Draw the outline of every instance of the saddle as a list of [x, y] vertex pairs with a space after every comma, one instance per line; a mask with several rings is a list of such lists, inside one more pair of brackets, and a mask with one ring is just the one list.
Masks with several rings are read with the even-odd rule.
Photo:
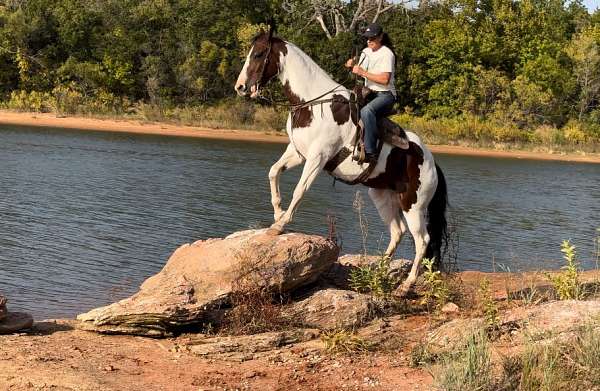
[[[377, 118], [378, 137], [379, 141], [378, 146], [378, 151], [380, 151], [384, 141], [403, 150], [409, 149], [409, 142], [406, 133], [402, 127], [388, 118], [389, 115], [395, 114], [392, 110]], [[360, 118], [360, 109], [370, 101], [370, 96], [372, 92], [369, 88], [358, 85], [353, 88], [353, 99], [356, 113], [357, 123], [357, 128], [356, 137], [354, 143], [355, 147], [354, 150], [353, 159], [362, 162], [365, 160], [364, 137], [364, 126]]]

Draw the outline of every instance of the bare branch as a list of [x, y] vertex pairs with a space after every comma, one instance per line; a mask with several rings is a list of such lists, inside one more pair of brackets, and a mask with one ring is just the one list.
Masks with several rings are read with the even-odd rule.
[[315, 18], [319, 23], [322, 29], [325, 33], [328, 38], [328, 39], [332, 39], [331, 33], [329, 31], [324, 21], [323, 16], [320, 12], [318, 12], [315, 14]]

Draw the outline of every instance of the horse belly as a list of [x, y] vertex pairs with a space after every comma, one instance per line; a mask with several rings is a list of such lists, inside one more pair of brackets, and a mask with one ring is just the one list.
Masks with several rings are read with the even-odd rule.
[[[335, 177], [346, 182], [351, 182], [357, 178], [367, 169], [367, 165], [361, 164], [352, 159], [352, 152], [350, 155], [343, 160], [331, 173]], [[370, 179], [378, 176], [385, 171], [386, 162], [385, 158], [389, 153], [392, 147], [388, 144], [384, 144], [380, 154], [381, 157], [373, 171], [369, 176]], [[354, 150], [352, 144], [345, 147], [350, 151]]]

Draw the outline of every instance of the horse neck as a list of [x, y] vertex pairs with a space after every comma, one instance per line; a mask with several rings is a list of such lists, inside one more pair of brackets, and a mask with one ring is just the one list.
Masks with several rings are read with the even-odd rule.
[[284, 91], [288, 99], [292, 104], [296, 104], [314, 99], [331, 90], [340, 84], [336, 82], [306, 54], [298, 48], [290, 43], [286, 43], [287, 53], [283, 62], [279, 76], [279, 79], [284, 87]]

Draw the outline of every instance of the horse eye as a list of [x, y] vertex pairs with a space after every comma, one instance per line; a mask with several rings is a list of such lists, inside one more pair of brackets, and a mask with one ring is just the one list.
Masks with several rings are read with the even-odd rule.
[[263, 56], [264, 52], [260, 52], [254, 55], [255, 60], [256, 59], [257, 59]]

